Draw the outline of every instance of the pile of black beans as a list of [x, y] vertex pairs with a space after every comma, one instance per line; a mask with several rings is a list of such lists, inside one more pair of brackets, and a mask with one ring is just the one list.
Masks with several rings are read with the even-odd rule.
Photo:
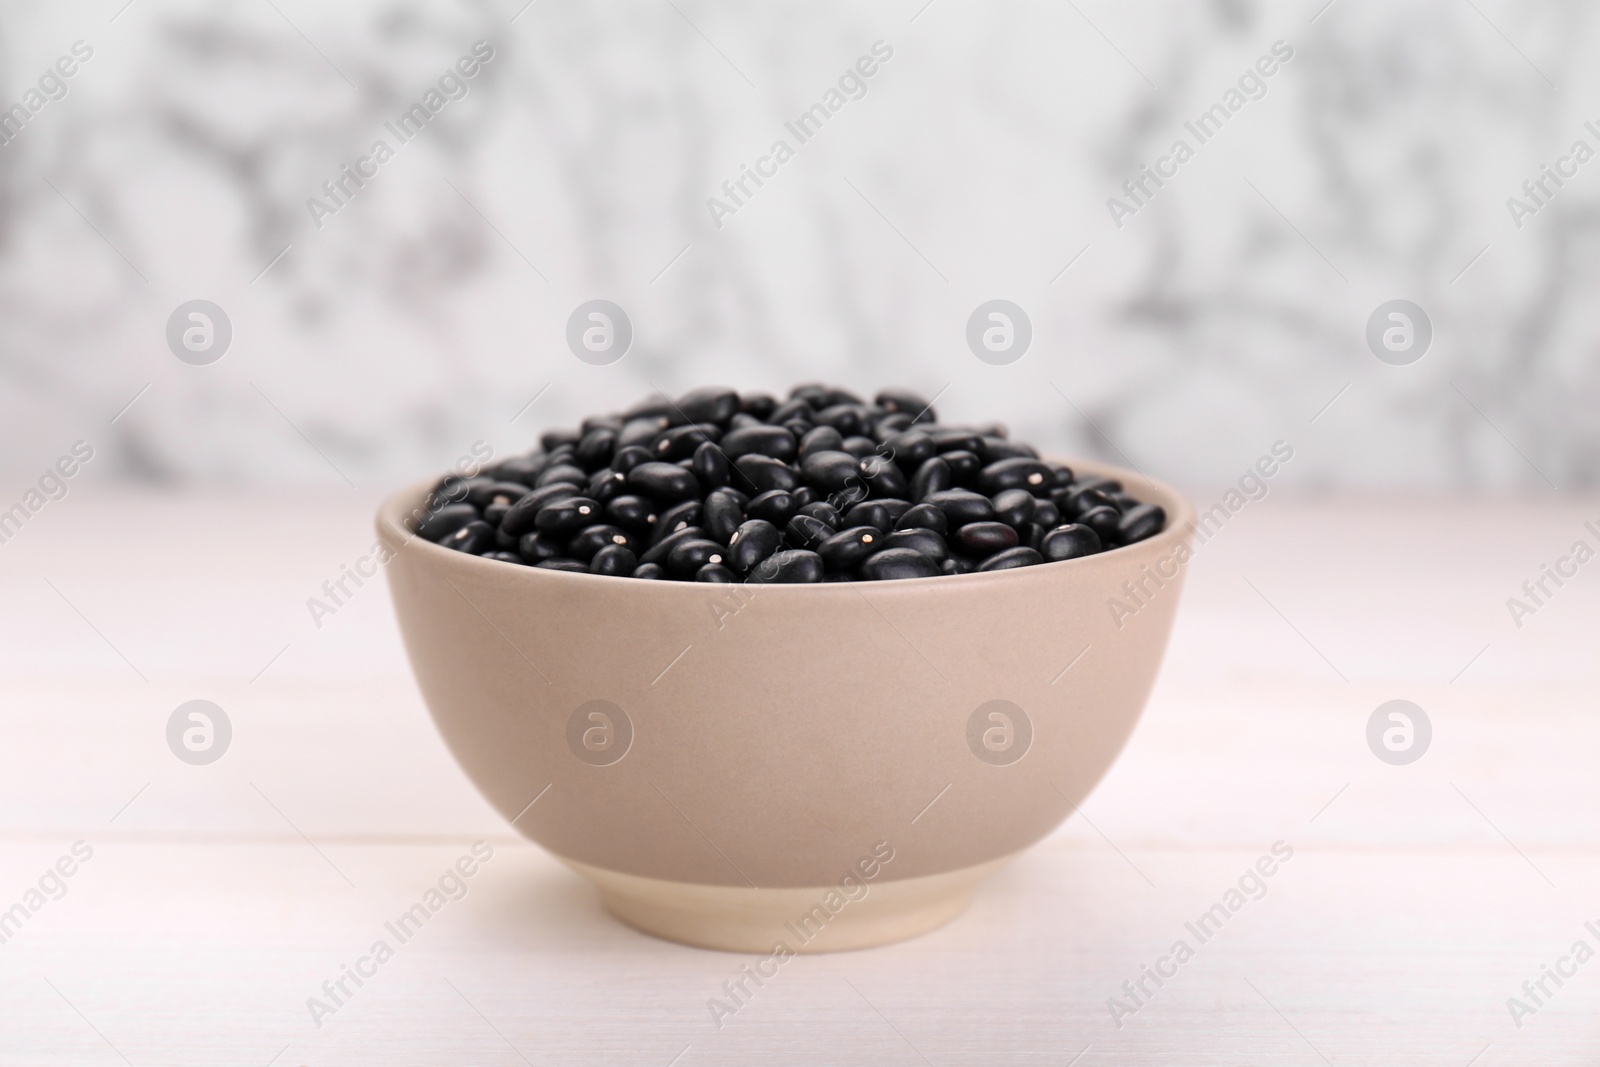
[[1009, 440], [1003, 426], [943, 427], [927, 399], [902, 390], [884, 390], [870, 403], [839, 388], [805, 384], [781, 402], [768, 395], [705, 387], [671, 400], [657, 395], [620, 414], [588, 418], [578, 430], [546, 432], [537, 451], [496, 462], [474, 477], [446, 476], [433, 487], [415, 533], [445, 547], [512, 564], [603, 575], [710, 582], [813, 582], [915, 578], [998, 570], [1067, 560], [1143, 540], [1164, 529], [1164, 509], [1128, 496], [1120, 483], [1041, 460], [1034, 448]]

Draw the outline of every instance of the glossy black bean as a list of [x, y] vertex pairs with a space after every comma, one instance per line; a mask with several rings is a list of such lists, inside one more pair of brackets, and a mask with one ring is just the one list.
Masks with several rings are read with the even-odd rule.
[[693, 423], [708, 423], [725, 424], [740, 408], [740, 396], [735, 390], [719, 387], [702, 387], [687, 392], [678, 398], [675, 405], [685, 419]]
[[668, 576], [664, 567], [657, 563], [639, 564], [632, 573], [632, 577], [642, 579], [665, 580]]
[[506, 552], [517, 552], [520, 538], [509, 535], [502, 529], [496, 529], [493, 546], [495, 550]]
[[792, 398], [775, 408], [768, 420], [771, 424], [783, 425], [793, 420], [799, 419], [810, 425], [814, 423], [815, 409], [804, 398]]
[[1018, 546], [1019, 536], [1016, 529], [1001, 522], [993, 521], [979, 521], [965, 524], [959, 527], [952, 538], [952, 542], [965, 552], [975, 556], [985, 556]]
[[544, 561], [535, 565], [537, 568], [575, 573], [588, 573], [588, 565], [582, 561], [569, 558], [558, 558]]
[[509, 511], [510, 505], [503, 503], [491, 503], [483, 509], [482, 518], [496, 528]]
[[547, 453], [553, 451], [561, 445], [575, 445], [581, 437], [581, 433], [571, 430], [553, 429], [542, 433], [540, 437], [540, 448]]
[[429, 513], [418, 524], [416, 530], [417, 535], [428, 541], [438, 542], [451, 533], [480, 518], [478, 509], [467, 503], [448, 504]]
[[957, 450], [941, 453], [940, 457], [950, 468], [952, 485], [958, 487], [967, 487], [975, 483], [982, 468], [982, 462], [976, 454], [969, 451]]
[[891, 436], [885, 443], [886, 454], [889, 454], [908, 476], [916, 473], [924, 463], [938, 455], [931, 436], [923, 430], [912, 430]]
[[790, 549], [773, 553], [750, 570], [746, 578], [746, 582], [779, 584], [812, 583], [821, 581], [824, 571], [822, 560], [814, 551]]
[[875, 454], [864, 458], [857, 465], [862, 478], [873, 493], [879, 496], [903, 498], [909, 494], [909, 483], [907, 477], [893, 460], [884, 455]]
[[597, 522], [603, 511], [602, 505], [589, 497], [575, 496], [554, 501], [541, 508], [535, 518], [535, 526], [537, 530], [559, 536], [566, 535]]
[[1113, 507], [1096, 507], [1077, 516], [1076, 521], [1091, 528], [1101, 538], [1102, 542], [1109, 544], [1117, 541], [1122, 514]]
[[800, 439], [797, 455], [802, 459], [814, 453], [824, 451], [843, 451], [843, 436], [831, 426], [817, 426], [804, 434]]
[[741, 524], [729, 540], [728, 564], [737, 572], [746, 572], [779, 549], [782, 543], [783, 535], [775, 525], [762, 519], [751, 519]]
[[692, 459], [690, 468], [700, 483], [702, 489], [708, 492], [729, 484], [729, 466], [728, 459], [718, 444], [707, 441], [702, 443], [696, 450]]
[[648, 547], [639, 557], [640, 563], [660, 563], [664, 564], [671, 550], [680, 544], [690, 540], [708, 540], [704, 530], [697, 526], [690, 526], [668, 535]]
[[1027, 489], [1013, 488], [1000, 491], [991, 498], [995, 513], [996, 520], [1018, 528], [1032, 521], [1037, 506], [1035, 498]]
[[590, 573], [621, 577], [632, 576], [637, 565], [635, 553], [625, 546], [618, 544], [608, 544], [599, 548], [590, 559], [589, 566]]
[[860, 484], [857, 457], [841, 450], [817, 450], [803, 457], [800, 466], [801, 475], [806, 483], [825, 493], [843, 492], [847, 487]]
[[975, 568], [981, 572], [987, 572], [1041, 564], [1044, 560], [1038, 550], [1025, 546], [1018, 546], [992, 554]]
[[844, 439], [842, 450], [860, 459], [875, 454], [879, 446], [877, 442], [867, 436], [849, 436]]
[[798, 510], [798, 506], [792, 493], [782, 490], [773, 490], [755, 495], [744, 508], [747, 518], [764, 520], [781, 529]]
[[1053, 477], [1049, 469], [1042, 461], [1029, 457], [1014, 457], [1002, 459], [987, 465], [980, 472], [978, 483], [980, 490], [991, 496], [1007, 489], [1022, 488], [1031, 493], [1043, 493], [1048, 491]]
[[796, 510], [821, 501], [821, 495], [812, 486], [802, 485], [792, 492]]
[[770, 421], [770, 417], [777, 406], [776, 398], [764, 393], [747, 393], [741, 395], [741, 411], [761, 420]]
[[942, 572], [946, 574], [965, 574], [975, 571], [979, 561], [967, 556], [953, 552], [941, 565]]
[[792, 491], [800, 486], [800, 478], [793, 468], [779, 460], [761, 454], [747, 454], [734, 461], [734, 467], [757, 493], [778, 489]]
[[1102, 548], [1102, 541], [1095, 531], [1082, 524], [1067, 524], [1046, 532], [1039, 547], [1042, 557], [1048, 561], [1055, 562], [1098, 553]]
[[578, 461], [589, 469], [596, 469], [608, 465], [616, 449], [618, 430], [606, 427], [601, 427], [587, 431], [576, 445], [574, 454]]
[[988, 497], [963, 489], [953, 489], [930, 494], [925, 502], [937, 507], [944, 512], [951, 527], [958, 527], [971, 522], [990, 521], [994, 516], [994, 508]]
[[791, 548], [815, 550], [818, 545], [836, 532], [836, 528], [810, 516], [797, 514], [791, 518], [784, 528], [784, 541]]
[[1124, 487], [1120, 481], [1102, 476], [1090, 474], [1084, 474], [1076, 479], [1072, 484], [1079, 488], [1094, 488], [1109, 493], [1122, 491]]
[[[428, 509], [436, 510], [450, 504], [464, 503], [472, 487], [472, 481], [455, 474], [451, 474], [438, 479], [429, 491], [427, 498]], [[496, 478], [491, 479], [485, 478], [484, 483], [490, 483], [500, 479]]]
[[759, 427], [767, 425], [762, 419], [742, 411], [737, 413], [729, 420], [728, 425], [729, 430], [751, 427]]
[[595, 554], [603, 548], [612, 545], [622, 547], [636, 553], [641, 547], [636, 539], [618, 527], [607, 524], [596, 524], [583, 529], [569, 540], [566, 547], [566, 555], [586, 561], [591, 560]]
[[652, 461], [639, 464], [628, 471], [626, 476], [628, 488], [663, 503], [673, 503], [699, 496], [699, 483], [691, 472], [674, 464]]
[[1139, 504], [1123, 514], [1118, 529], [1118, 540], [1126, 544], [1134, 543], [1145, 539], [1161, 531], [1165, 525], [1166, 517], [1164, 510], [1159, 505], [1149, 504]]
[[921, 463], [915, 472], [908, 490], [908, 496], [914, 502], [924, 502], [930, 494], [950, 489], [954, 486], [952, 471], [948, 463], [942, 457], [934, 456]]
[[589, 479], [589, 473], [582, 468], [573, 464], [565, 463], [558, 463], [546, 467], [535, 480], [535, 488], [541, 488], [548, 485], [568, 482], [578, 485], [586, 484]]
[[720, 564], [725, 563], [728, 548], [703, 536], [681, 541], [674, 545], [667, 555], [665, 562], [669, 574], [682, 578], [689, 578], [701, 567], [709, 563]]
[[713, 424], [696, 423], [673, 427], [658, 434], [650, 442], [648, 447], [653, 459], [663, 462], [674, 462], [692, 457], [699, 446], [707, 441], [720, 441], [721, 429]]
[[943, 510], [933, 504], [923, 503], [909, 508], [896, 523], [896, 530], [917, 529], [927, 529], [943, 537], [949, 528], [949, 522]]
[[976, 454], [981, 444], [981, 436], [971, 431], [958, 428], [932, 428], [928, 430], [937, 451], [941, 454], [953, 451], [964, 451]]
[[831, 535], [815, 546], [815, 550], [827, 568], [835, 570], [852, 570], [869, 556], [883, 549], [886, 535], [874, 526], [856, 526]]
[[1071, 468], [1055, 463], [1047, 463], [1051, 473], [1051, 479], [1049, 485], [1051, 490], [1067, 487], [1073, 483], [1074, 473]]
[[895, 519], [893, 512], [883, 501], [869, 500], [855, 504], [844, 512], [844, 523], [847, 528], [857, 527], [865, 525], [873, 527], [886, 534], [894, 529]]
[[524, 565], [522, 558], [516, 553], [496, 550], [483, 553], [483, 558], [520, 565]]
[[657, 435], [672, 425], [672, 421], [667, 416], [646, 416], [629, 419], [618, 434], [617, 445], [618, 450], [638, 446], [648, 446]]
[[656, 519], [657, 507], [652, 501], [637, 495], [627, 494], [613, 498], [605, 504], [604, 515], [607, 521], [636, 534], [646, 534]]
[[777, 424], [789, 431], [798, 440], [804, 437], [813, 427], [812, 423], [800, 418], [793, 418]]
[[514, 503], [530, 491], [528, 487], [516, 482], [483, 480], [473, 480], [468, 486], [465, 501], [481, 510], [493, 503], [508, 505]]
[[869, 426], [866, 410], [859, 404], [844, 403], [830, 406], [818, 411], [815, 421], [819, 425], [831, 426], [837, 430], [846, 438], [864, 435]]
[[483, 474], [497, 481], [517, 482], [527, 487], [532, 487], [533, 483], [543, 466], [542, 458], [524, 455], [509, 457], [483, 469]]
[[726, 545], [744, 519], [744, 511], [733, 494], [718, 489], [708, 495], [702, 507], [702, 524], [711, 538]]
[[816, 501], [811, 503], [803, 505], [799, 508], [799, 513], [815, 518], [835, 529], [839, 529], [844, 525], [842, 514], [835, 505], [825, 501]]
[[1098, 489], [1091, 488], [1069, 487], [1068, 490], [1058, 492], [1053, 498], [1058, 504], [1064, 516], [1072, 521], [1078, 521], [1083, 514], [1095, 508], [1108, 507], [1120, 513], [1120, 509], [1108, 494]]
[[651, 529], [648, 542], [652, 546], [669, 536], [691, 526], [699, 526], [703, 508], [700, 502], [689, 499], [660, 512]]
[[547, 560], [565, 556], [565, 546], [560, 538], [552, 535], [540, 533], [530, 533], [522, 536], [518, 542], [518, 551], [524, 560], [531, 564], [536, 564]]
[[1046, 499], [1040, 499], [1036, 498], [1032, 521], [1042, 526], [1048, 531], [1062, 524], [1063, 520], [1059, 509], [1053, 501]]
[[995, 435], [986, 435], [980, 438], [980, 444], [977, 451], [985, 466], [1010, 458], [1019, 458], [1038, 459], [1035, 450], [1028, 446], [1012, 442]]
[[586, 435], [597, 428], [607, 428], [619, 432], [624, 420], [620, 415], [592, 415], [583, 419], [580, 425], [580, 433]]
[[1124, 514], [1135, 507], [1140, 506], [1141, 502], [1135, 497], [1125, 492], [1111, 492], [1107, 494]]
[[708, 583], [735, 583], [739, 580], [736, 574], [726, 566], [718, 563], [708, 563], [696, 571], [693, 577], [693, 581]]
[[613, 455], [609, 464], [612, 470], [625, 474], [638, 465], [653, 460], [648, 448], [641, 445], [634, 445], [624, 448], [619, 448]]
[[495, 528], [480, 520], [474, 520], [445, 536], [439, 543], [444, 547], [471, 554], [478, 554], [488, 550], [493, 550]]
[[872, 419], [872, 423], [870, 435], [881, 444], [885, 444], [909, 430], [912, 424], [911, 415], [902, 413], [875, 415]]
[[941, 572], [941, 563], [914, 548], [898, 547], [885, 549], [868, 557], [860, 566], [860, 575], [867, 580], [895, 580], [938, 576]]
[[626, 476], [607, 468], [603, 468], [595, 472], [587, 485], [586, 495], [604, 505], [617, 496], [622, 495], [626, 488]]
[[500, 528], [510, 535], [519, 536], [534, 530], [537, 514], [543, 507], [552, 502], [579, 495], [580, 491], [577, 484], [568, 481], [544, 486], [531, 492], [513, 505], [501, 521]]
[[922, 528], [909, 528], [895, 531], [883, 538], [882, 545], [885, 550], [892, 548], [910, 548], [923, 553], [938, 562], [942, 562], [949, 554], [948, 546], [944, 538], [930, 529]]
[[720, 441], [723, 450], [731, 461], [747, 454], [760, 454], [785, 462], [792, 462], [799, 452], [795, 436], [783, 427], [764, 424], [730, 430]]
[[1037, 550], [1041, 549], [1046, 528], [1035, 522], [1030, 522], [1018, 527], [1019, 544]]
[[875, 396], [874, 401], [878, 406], [889, 412], [902, 412], [910, 415], [919, 422], [936, 422], [937, 416], [930, 402], [920, 395], [904, 389], [884, 389]]

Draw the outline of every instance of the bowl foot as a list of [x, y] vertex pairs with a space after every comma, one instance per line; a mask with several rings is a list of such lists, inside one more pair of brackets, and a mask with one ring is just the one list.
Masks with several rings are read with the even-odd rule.
[[917, 878], [863, 883], [853, 890], [854, 900], [840, 886], [759, 888], [696, 884], [641, 877], [588, 865], [567, 858], [562, 860], [599, 887], [604, 904], [614, 916], [642, 932], [678, 943], [724, 951], [770, 954], [780, 945], [797, 954], [859, 949], [891, 943], [927, 933], [952, 920], [967, 906], [980, 880], [1010, 860], [1009, 856], [979, 865]]

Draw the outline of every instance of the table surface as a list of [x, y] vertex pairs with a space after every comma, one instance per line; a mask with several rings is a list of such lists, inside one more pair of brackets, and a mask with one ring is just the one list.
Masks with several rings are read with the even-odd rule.
[[[751, 959], [659, 942], [609, 919], [590, 886], [508, 828], [451, 762], [413, 686], [383, 584], [371, 581], [318, 628], [305, 602], [371, 546], [371, 500], [361, 495], [184, 496], [80, 489], [41, 512], [0, 551], [0, 680], [6, 742], [0, 749], [0, 906], [40, 904], [0, 947], [0, 1064], [704, 1064], [876, 1062], [914, 1064], [1592, 1064], [1600, 1060], [1600, 962], [1572, 956], [1576, 941], [1600, 950], [1600, 564], [1586, 564], [1518, 627], [1505, 602], [1600, 522], [1597, 500], [1266, 499], [1242, 510], [1195, 558], [1164, 670], [1129, 747], [1076, 817], [984, 884], [965, 915], [934, 934], [883, 949], [793, 959], [727, 1018], [707, 1006]], [[307, 1005], [480, 839], [495, 850], [465, 889], [328, 1016], [315, 1022]], [[223, 706], [235, 731], [225, 758], [200, 768], [174, 759], [164, 735], [173, 708], [198, 697]], [[1365, 724], [1378, 704], [1399, 697], [1426, 709], [1434, 738], [1420, 762], [1391, 767], [1368, 751]], [[1203, 944], [1187, 929], [1279, 841], [1294, 854]], [[1170, 978], [1125, 992], [1181, 938], [1194, 950]], [[1555, 966], [1572, 973], [1532, 1001], [1522, 987]], [[76, 844], [93, 855], [60, 880], [46, 875]], [[1514, 1019], [1513, 996], [1536, 1010]]]

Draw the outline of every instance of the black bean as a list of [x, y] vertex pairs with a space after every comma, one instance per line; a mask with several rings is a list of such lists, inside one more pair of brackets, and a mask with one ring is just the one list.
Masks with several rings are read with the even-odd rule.
[[532, 456], [511, 456], [484, 469], [483, 474], [497, 481], [507, 481], [520, 483], [530, 488], [542, 468], [542, 461]]
[[896, 547], [883, 550], [868, 557], [860, 566], [860, 575], [867, 580], [892, 580], [913, 578], [932, 577], [941, 573], [941, 564], [924, 553], [913, 548]]
[[707, 563], [696, 571], [692, 579], [697, 582], [716, 583], [738, 583], [738, 578], [733, 571], [726, 566], [716, 563]]
[[555, 501], [540, 509], [535, 520], [536, 529], [542, 532], [558, 535], [569, 534], [583, 527], [596, 523], [602, 513], [602, 505], [590, 498], [578, 496]]
[[540, 448], [546, 452], [551, 452], [561, 445], [575, 445], [582, 435], [576, 431], [555, 429], [542, 433], [540, 439]]
[[513, 553], [518, 551], [519, 538], [509, 535], [502, 529], [497, 529], [495, 533], [494, 550]]
[[638, 465], [652, 460], [652, 456], [647, 448], [637, 445], [617, 449], [610, 462], [610, 466], [612, 470], [625, 474]]
[[717, 490], [708, 495], [702, 508], [702, 524], [711, 538], [726, 545], [744, 519], [744, 511], [732, 494], [722, 490]]
[[798, 509], [819, 501], [820, 495], [813, 487], [802, 485], [792, 492], [796, 509]]
[[930, 403], [918, 394], [902, 389], [886, 389], [877, 394], [874, 402], [880, 407], [889, 412], [902, 412], [911, 416], [918, 422], [936, 423], [937, 417]]
[[[885, 534], [874, 526], [858, 526], [830, 535], [814, 548], [828, 569], [852, 570], [869, 556], [883, 548]], [[797, 521], [804, 517], [797, 517]]]
[[1018, 546], [991, 555], [975, 568], [981, 572], [986, 572], [1040, 564], [1044, 561], [1041, 555], [1036, 549], [1025, 546]]
[[951, 468], [944, 458], [935, 456], [926, 460], [917, 468], [908, 491], [911, 501], [921, 503], [931, 494], [952, 488], [954, 484]]
[[670, 551], [680, 544], [690, 540], [706, 540], [705, 530], [697, 526], [690, 526], [666, 536], [648, 547], [639, 557], [641, 563], [665, 563]]
[[855, 504], [844, 513], [844, 522], [847, 528], [865, 525], [871, 526], [886, 534], [893, 530], [895, 517], [892, 510], [885, 501], [869, 500]]
[[970, 451], [958, 450], [957, 451], [943, 452], [939, 455], [950, 468], [953, 485], [963, 487], [970, 485], [975, 482], [982, 467], [982, 462], [976, 454]]
[[1093, 529], [1105, 544], [1117, 541], [1122, 514], [1113, 507], [1096, 507], [1077, 516], [1077, 521]]
[[910, 548], [923, 553], [936, 561], [941, 562], [950, 554], [944, 538], [932, 530], [924, 528], [908, 528], [898, 530], [886, 536], [882, 542], [884, 549], [897, 548]]
[[568, 541], [566, 555], [589, 562], [599, 550], [608, 546], [619, 546], [627, 549], [631, 552], [637, 552], [641, 547], [636, 540], [620, 528], [607, 524], [597, 524], [585, 528]]
[[1059, 509], [1055, 503], [1049, 500], [1036, 498], [1032, 521], [1042, 526], [1048, 531], [1062, 524], [1062, 517]]
[[950, 526], [957, 527], [972, 522], [993, 520], [994, 508], [988, 497], [962, 489], [953, 489], [930, 494], [925, 502], [934, 505], [944, 512]]
[[652, 501], [640, 496], [629, 494], [615, 497], [605, 503], [604, 516], [610, 522], [636, 534], [646, 534], [656, 519], [657, 507]]
[[700, 525], [703, 507], [699, 501], [689, 500], [673, 506], [660, 513], [650, 531], [649, 543], [652, 547], [663, 539], [688, 527]]
[[905, 497], [909, 491], [908, 480], [897, 464], [887, 456], [875, 454], [864, 458], [858, 464], [859, 473], [874, 494], [887, 497]]
[[835, 533], [835, 528], [813, 517], [797, 514], [785, 525], [784, 540], [791, 548], [815, 550], [820, 543]]
[[582, 420], [580, 427], [580, 433], [586, 435], [597, 428], [608, 428], [619, 432], [624, 420], [619, 415], [592, 415]]
[[487, 523], [480, 520], [474, 520], [445, 536], [439, 543], [444, 547], [471, 554], [479, 554], [487, 550], [491, 550], [494, 542], [494, 528]]
[[710, 424], [688, 424], [668, 429], [655, 436], [648, 445], [653, 460], [665, 462], [674, 462], [692, 457], [699, 446], [707, 441], [717, 442], [720, 438], [720, 428]]
[[569, 482], [576, 485], [582, 485], [587, 483], [589, 479], [589, 473], [582, 468], [575, 465], [564, 463], [558, 463], [545, 468], [535, 480], [536, 487], [541, 488], [548, 485]]
[[860, 483], [857, 458], [845, 451], [817, 450], [805, 456], [800, 463], [801, 474], [806, 483], [826, 493], [835, 493]]
[[733, 498], [741, 509], [747, 508], [750, 502], [751, 498], [748, 494], [731, 486], [726, 486], [717, 491], [728, 495]]
[[1118, 529], [1118, 540], [1125, 544], [1129, 544], [1143, 540], [1161, 531], [1165, 525], [1166, 517], [1164, 510], [1160, 506], [1152, 504], [1140, 504], [1128, 510], [1122, 517]]
[[1032, 521], [1036, 508], [1036, 500], [1028, 490], [1020, 488], [1004, 489], [993, 496], [991, 501], [994, 507], [996, 519], [1014, 527], [1019, 527]]
[[807, 431], [800, 440], [797, 454], [802, 460], [813, 453], [821, 451], [843, 451], [843, 436], [831, 426], [819, 426]]
[[1074, 479], [1074, 473], [1071, 468], [1055, 463], [1048, 463], [1051, 473], [1050, 489], [1052, 490], [1066, 487], [1072, 484]]
[[785, 525], [799, 508], [792, 493], [782, 490], [771, 490], [754, 496], [745, 507], [746, 517], [753, 519], [762, 519], [779, 528]]
[[656, 563], [641, 564], [634, 569], [632, 577], [636, 578], [662, 580], [667, 579], [668, 576], [664, 567]]
[[781, 461], [764, 455], [751, 453], [734, 460], [734, 466], [757, 493], [778, 489], [792, 491], [800, 485], [800, 479], [792, 467]]
[[749, 427], [758, 427], [767, 425], [763, 420], [746, 412], [742, 411], [737, 413], [729, 420], [728, 429], [731, 430]]
[[681, 577], [691, 577], [701, 567], [708, 563], [721, 564], [725, 562], [728, 549], [704, 536], [682, 540], [674, 545], [668, 553], [665, 562], [669, 574]]
[[981, 436], [969, 430], [954, 428], [928, 430], [937, 451], [942, 454], [953, 451], [977, 452], [981, 443]]
[[789, 403], [803, 402], [813, 409], [819, 409], [827, 405], [829, 394], [829, 387], [821, 383], [805, 383], [794, 387], [790, 390]]
[[799, 509], [799, 513], [815, 518], [832, 527], [838, 529], [844, 525], [842, 515], [836, 506], [826, 501], [818, 501], [803, 505]]
[[1107, 493], [1095, 488], [1071, 487], [1067, 490], [1057, 492], [1054, 497], [1064, 516], [1073, 521], [1079, 521], [1084, 513], [1096, 508], [1108, 507], [1120, 513], [1120, 509], [1115, 502]]
[[792, 421], [801, 420], [809, 427], [814, 421], [815, 409], [803, 399], [793, 398], [774, 409], [768, 420], [771, 424], [786, 425]]
[[617, 430], [605, 427], [589, 430], [577, 444], [573, 455], [587, 468], [594, 469], [608, 465], [616, 448], [618, 434]]
[[588, 573], [588, 565], [580, 560], [568, 558], [559, 558], [544, 561], [535, 565], [538, 568], [576, 573]]
[[932, 504], [922, 503], [909, 508], [896, 523], [896, 530], [915, 529], [926, 529], [942, 536], [948, 531], [949, 523], [944, 511]]
[[805, 550], [784, 550], [773, 553], [750, 571], [746, 581], [758, 583], [811, 583], [818, 582], [823, 578], [824, 568], [821, 558], [814, 552]]
[[426, 515], [419, 523], [416, 530], [417, 535], [428, 541], [437, 542], [471, 522], [478, 520], [480, 516], [477, 508], [465, 503], [446, 504], [446, 505]]
[[978, 562], [970, 557], [953, 552], [941, 565], [942, 572], [946, 574], [961, 574], [970, 573], [976, 570]]
[[717, 387], [702, 387], [686, 393], [678, 398], [675, 406], [684, 418], [693, 423], [726, 423], [740, 408], [740, 397], [735, 390]]
[[528, 487], [517, 482], [499, 481], [475, 481], [469, 483], [465, 501], [480, 509], [496, 502], [507, 505], [515, 503], [530, 491]]
[[746, 413], [758, 419], [769, 421], [771, 416], [777, 405], [777, 401], [772, 396], [762, 393], [746, 393], [741, 396], [741, 410]]
[[891, 436], [885, 443], [886, 450], [905, 473], [912, 474], [918, 471], [923, 463], [935, 457], [937, 453], [931, 436], [923, 430], [911, 430]]
[[564, 545], [560, 539], [551, 535], [539, 533], [527, 533], [518, 540], [518, 554], [529, 564], [536, 564], [552, 559], [561, 557], [564, 553]]
[[877, 442], [867, 436], [847, 436], [842, 445], [842, 450], [860, 459], [876, 453], [878, 446]]
[[810, 422], [800, 418], [793, 418], [777, 424], [789, 431], [797, 440], [804, 437], [813, 427]]
[[491, 503], [483, 509], [482, 518], [493, 526], [498, 526], [510, 509], [510, 505], [503, 503]]
[[484, 552], [482, 558], [521, 565], [525, 563], [517, 553], [496, 550], [496, 551]]
[[782, 542], [782, 535], [776, 526], [762, 519], [751, 519], [741, 524], [729, 540], [728, 564], [737, 571], [745, 573], [779, 548]]
[[1102, 542], [1096, 532], [1083, 524], [1068, 524], [1048, 531], [1044, 536], [1039, 549], [1044, 559], [1052, 562], [1061, 561], [1101, 552]]
[[658, 434], [672, 425], [672, 421], [664, 415], [653, 415], [634, 418], [627, 421], [618, 435], [617, 446], [619, 450], [635, 446], [647, 446]]
[[728, 459], [718, 444], [705, 440], [697, 448], [692, 459], [691, 468], [703, 489], [709, 491], [727, 485], [729, 481], [729, 466]]
[[818, 412], [815, 420], [817, 424], [831, 426], [837, 430], [846, 438], [863, 435], [869, 427], [865, 409], [860, 404], [843, 403], [824, 408]]
[[1017, 528], [1019, 535], [1019, 543], [1036, 551], [1041, 549], [1044, 535], [1047, 530], [1037, 523], [1029, 522]]
[[901, 413], [874, 416], [872, 422], [871, 436], [881, 444], [886, 443], [909, 430], [912, 422], [910, 414]]
[[1107, 493], [1123, 491], [1123, 486], [1120, 481], [1102, 476], [1086, 474], [1074, 480], [1073, 484], [1079, 488], [1095, 488]]
[[610, 544], [601, 547], [590, 560], [589, 567], [590, 573], [624, 577], [632, 575], [637, 565], [636, 555], [622, 544]]
[[691, 472], [671, 463], [651, 461], [639, 464], [628, 471], [626, 476], [628, 487], [636, 492], [646, 495], [659, 502], [672, 503], [698, 496], [699, 486], [697, 479]]
[[759, 454], [786, 462], [792, 462], [797, 456], [797, 444], [794, 435], [783, 427], [762, 424], [730, 430], [720, 441], [721, 446], [730, 461], [747, 454]]
[[577, 484], [569, 482], [558, 482], [534, 490], [513, 505], [501, 521], [500, 528], [510, 535], [519, 536], [535, 529], [536, 516], [543, 507], [552, 502], [579, 495], [580, 491]]
[[1014, 443], [995, 435], [986, 435], [980, 438], [978, 453], [985, 466], [1010, 458], [1038, 459], [1035, 450], [1028, 446]]
[[1045, 463], [1030, 457], [1013, 457], [999, 460], [984, 467], [979, 475], [979, 487], [985, 493], [993, 495], [1007, 489], [1021, 488], [1033, 493], [1042, 493], [1048, 491], [1053, 476]]
[[1015, 547], [1019, 542], [1019, 537], [1016, 529], [1001, 522], [993, 521], [979, 521], [965, 524], [959, 527], [952, 539], [961, 549], [975, 556], [985, 556]]
[[603, 504], [621, 494], [626, 487], [626, 477], [608, 468], [602, 468], [594, 474], [589, 483], [586, 492], [589, 497]]

